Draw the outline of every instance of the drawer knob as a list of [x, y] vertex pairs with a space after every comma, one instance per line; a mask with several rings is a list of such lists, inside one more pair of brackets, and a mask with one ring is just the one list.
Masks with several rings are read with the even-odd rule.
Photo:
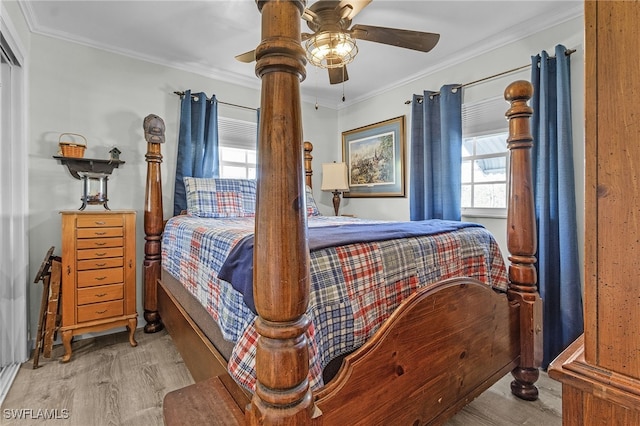
[[95, 232], [95, 235], [104, 235], [107, 233], [103, 231], [104, 232]]
[[98, 256], [105, 256], [106, 254], [106, 252], [96, 252], [95, 255]]
[[101, 281], [107, 278], [106, 276], [102, 276], [100, 277], [96, 277], [95, 280], [100, 281]]
[[95, 245], [99, 246], [103, 246], [106, 245], [106, 242], [95, 242]]
[[100, 293], [95, 295], [97, 296], [95, 297], [102, 297], [106, 296], [106, 293]]
[[100, 315], [106, 313], [107, 311], [108, 310], [103, 310], [101, 311], [96, 311], [96, 314]]
[[105, 263], [96, 263], [96, 266], [101, 267], [105, 266], [107, 264]]
[[95, 221], [95, 224], [98, 225], [103, 225], [106, 223], [103, 221]]

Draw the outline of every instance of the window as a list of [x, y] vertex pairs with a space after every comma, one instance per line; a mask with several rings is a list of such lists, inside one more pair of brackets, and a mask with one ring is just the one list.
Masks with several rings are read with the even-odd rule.
[[[507, 132], [493, 135], [465, 138], [463, 139], [462, 178], [462, 202], [463, 214], [469, 209], [476, 209], [475, 214], [484, 214], [498, 215], [505, 214], [502, 210], [506, 209], [507, 193], [507, 173], [508, 159], [506, 149]], [[478, 209], [490, 209], [483, 212]]]
[[509, 167], [509, 159], [506, 141], [508, 134], [507, 128], [508, 124], [504, 116], [507, 107], [503, 99], [495, 98], [463, 106], [462, 186], [461, 190], [462, 196], [461, 204], [463, 216], [478, 216], [501, 217], [506, 216], [507, 198], [507, 179]]
[[219, 150], [220, 156], [220, 176], [224, 178], [231, 178], [256, 179], [256, 150], [233, 148], [220, 146]]
[[256, 162], [257, 156], [256, 152], [257, 138], [257, 123], [248, 121], [223, 117], [219, 117], [218, 121], [219, 133], [219, 141], [220, 177], [227, 178], [235, 178], [256, 179]]

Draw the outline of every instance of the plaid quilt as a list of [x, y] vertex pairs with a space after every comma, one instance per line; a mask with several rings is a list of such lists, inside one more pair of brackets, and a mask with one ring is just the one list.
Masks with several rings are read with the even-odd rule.
[[[491, 234], [484, 228], [473, 227], [435, 235], [366, 243], [358, 243], [312, 251], [310, 258], [311, 293], [307, 314], [312, 322], [307, 332], [310, 355], [309, 378], [312, 389], [323, 387], [322, 371], [332, 358], [351, 352], [364, 344], [399, 305], [405, 299], [418, 289], [448, 278], [465, 276], [475, 278], [498, 290], [505, 291], [507, 287], [506, 267], [497, 244]], [[255, 315], [244, 303], [241, 295], [227, 282], [218, 278], [217, 273], [234, 245], [242, 238], [254, 232], [254, 219], [241, 217], [218, 219], [177, 216], [168, 221], [163, 234], [162, 266], [183, 284], [187, 290], [197, 298], [218, 324], [225, 339], [236, 343], [228, 365], [229, 372], [239, 384], [251, 391], [255, 389], [255, 354], [258, 335], [253, 325]], [[362, 220], [344, 217], [315, 216], [309, 218], [309, 226], [338, 225]]]

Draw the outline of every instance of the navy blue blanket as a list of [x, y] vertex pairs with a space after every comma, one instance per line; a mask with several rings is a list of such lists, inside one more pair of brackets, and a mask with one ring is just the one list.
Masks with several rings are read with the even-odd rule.
[[[372, 242], [437, 234], [469, 227], [481, 227], [482, 225], [468, 222], [448, 221], [434, 219], [423, 221], [379, 223], [371, 224], [351, 224], [315, 227], [308, 228], [308, 243], [310, 251], [339, 246], [360, 242]], [[232, 249], [218, 274], [219, 278], [232, 284], [233, 288], [243, 294], [243, 299], [247, 306], [255, 313], [256, 311], [253, 296], [253, 257], [254, 235], [252, 234], [239, 241]]]

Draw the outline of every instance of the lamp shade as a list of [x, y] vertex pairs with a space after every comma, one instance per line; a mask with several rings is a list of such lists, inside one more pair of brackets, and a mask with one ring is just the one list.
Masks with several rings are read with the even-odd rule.
[[347, 165], [343, 162], [339, 163], [333, 162], [335, 163], [322, 163], [322, 179], [321, 190], [326, 191], [346, 191], [349, 189], [347, 173]]

